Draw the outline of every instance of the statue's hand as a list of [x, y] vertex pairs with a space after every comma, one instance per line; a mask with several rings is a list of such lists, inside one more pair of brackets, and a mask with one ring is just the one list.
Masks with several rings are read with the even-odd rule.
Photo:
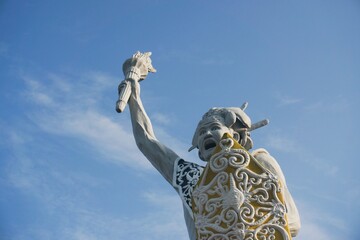
[[125, 76], [125, 79], [131, 79], [136, 81], [140, 81], [145, 79], [149, 72], [156, 72], [156, 70], [152, 65], [150, 57], [152, 53], [150, 52], [141, 53], [138, 51], [130, 58], [125, 61], [123, 65], [123, 72]]

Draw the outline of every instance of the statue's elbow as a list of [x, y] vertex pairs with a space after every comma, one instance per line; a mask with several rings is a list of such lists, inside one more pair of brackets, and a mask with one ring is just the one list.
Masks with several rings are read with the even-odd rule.
[[137, 139], [139, 138], [135, 139], [136, 144], [139, 150], [142, 151], [143, 151], [145, 145], [145, 141], [142, 139]]
[[147, 134], [144, 135], [140, 137], [139, 136], [135, 138], [135, 140], [136, 144], [140, 151], [144, 153], [145, 152], [152, 147], [150, 147], [150, 146], [153, 141], [153, 139]]
[[290, 232], [292, 237], [296, 237], [298, 234], [301, 227], [301, 223], [299, 219], [298, 221], [297, 221], [293, 223], [292, 222], [292, 226], [290, 226]]

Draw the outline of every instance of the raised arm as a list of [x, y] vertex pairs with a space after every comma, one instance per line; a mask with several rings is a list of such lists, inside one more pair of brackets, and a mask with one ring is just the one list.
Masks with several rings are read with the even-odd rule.
[[140, 96], [140, 86], [139, 81], [145, 79], [149, 71], [151, 71], [152, 67], [150, 57], [149, 59], [150, 54], [144, 56], [144, 54], [136, 57], [136, 53], [133, 57], [125, 62], [123, 67], [126, 79], [131, 85], [131, 94], [128, 102], [130, 110], [132, 124], [134, 137], [137, 145], [140, 150], [145, 156], [170, 184], [172, 183], [174, 164], [175, 161], [179, 156], [170, 149], [158, 141], [154, 133], [151, 122], [144, 109]]

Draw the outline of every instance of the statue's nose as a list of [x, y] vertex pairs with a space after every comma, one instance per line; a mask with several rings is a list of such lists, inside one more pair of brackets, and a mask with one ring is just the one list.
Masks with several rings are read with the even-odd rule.
[[206, 136], [211, 135], [211, 130], [207, 130], [205, 134]]

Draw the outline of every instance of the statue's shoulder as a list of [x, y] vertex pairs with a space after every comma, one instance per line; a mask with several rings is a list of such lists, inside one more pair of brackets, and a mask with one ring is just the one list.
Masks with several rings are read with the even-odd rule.
[[264, 162], [276, 162], [276, 161], [270, 154], [267, 150], [263, 148], [259, 148], [252, 151], [251, 154], [253, 157], [259, 161]]
[[250, 153], [255, 157], [258, 156], [271, 156], [267, 150], [263, 148], [259, 148], [254, 150]]
[[274, 174], [278, 176], [283, 174], [280, 167], [278, 163], [274, 157], [270, 155], [270, 154], [267, 150], [263, 148], [260, 148], [253, 151], [252, 151], [251, 155], [264, 167], [269, 170]]

